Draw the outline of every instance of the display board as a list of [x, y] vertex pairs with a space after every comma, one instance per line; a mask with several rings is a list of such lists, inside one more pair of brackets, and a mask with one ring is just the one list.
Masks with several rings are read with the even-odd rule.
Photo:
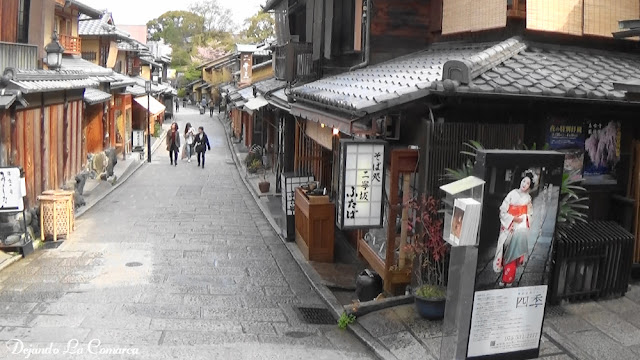
[[24, 202], [23, 198], [26, 194], [26, 184], [25, 179], [21, 176], [21, 172], [20, 168], [14, 167], [5, 167], [0, 169], [0, 212], [19, 212], [24, 210]]
[[340, 141], [340, 187], [338, 197], [338, 215], [337, 220], [339, 229], [381, 228], [383, 224], [384, 205], [385, 157], [386, 142], [378, 140], [369, 140], [365, 141], [344, 139]]

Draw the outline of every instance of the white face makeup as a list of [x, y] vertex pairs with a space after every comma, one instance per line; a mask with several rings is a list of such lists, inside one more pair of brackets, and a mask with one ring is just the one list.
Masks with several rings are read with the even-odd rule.
[[524, 192], [526, 192], [530, 189], [531, 181], [529, 177], [524, 177], [521, 182], [520, 186], [520, 190]]

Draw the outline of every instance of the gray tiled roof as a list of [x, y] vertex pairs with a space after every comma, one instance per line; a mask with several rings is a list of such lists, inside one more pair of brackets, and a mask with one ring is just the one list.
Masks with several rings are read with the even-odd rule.
[[114, 72], [113, 76], [115, 80], [110, 85], [112, 89], [115, 89], [124, 87], [136, 84], [136, 81], [130, 77], [125, 75]]
[[275, 78], [272, 78], [260, 81], [253, 84], [260, 93], [263, 94], [278, 89], [283, 88], [286, 86], [286, 82]]
[[44, 92], [65, 90], [80, 89], [98, 86], [99, 82], [81, 71], [69, 70], [51, 71], [53, 70], [21, 70], [19, 69], [14, 71], [10, 87], [19, 89], [25, 93]]
[[145, 88], [138, 85], [134, 85], [127, 87], [126, 93], [131, 94], [135, 96], [139, 96], [147, 94], [146, 93]]
[[247, 101], [254, 98], [253, 93], [253, 89], [250, 85], [249, 87], [247, 87], [237, 91], [237, 95], [238, 93], [243, 99]]
[[86, 88], [84, 95], [84, 100], [88, 105], [92, 105], [105, 102], [111, 100], [111, 94], [102, 91], [95, 88]]
[[624, 100], [625, 92], [614, 89], [614, 83], [631, 79], [640, 79], [640, 57], [627, 54], [607, 51], [607, 52], [584, 48], [573, 48], [565, 47], [561, 49], [548, 44], [527, 43], [518, 39], [522, 47], [521, 51], [500, 62], [490, 69], [472, 77], [470, 82], [460, 80], [456, 76], [444, 77], [445, 80], [432, 85], [432, 90], [438, 92], [485, 93], [496, 93], [509, 95], [540, 96], [605, 100]]
[[75, 56], [68, 57], [67, 55], [62, 58], [62, 63], [61, 68], [64, 70], [74, 70], [83, 72], [88, 75], [92, 76], [113, 77], [114, 73], [112, 69], [109, 69], [95, 64], [89, 61], [82, 59], [81, 57]]
[[427, 95], [431, 83], [442, 78], [443, 65], [447, 60], [465, 58], [473, 55], [495, 44], [472, 44], [446, 43], [433, 46], [427, 50], [383, 63], [325, 78], [292, 89], [292, 94], [296, 99], [309, 101], [326, 105], [342, 110], [364, 112], [373, 112], [408, 102]]
[[100, 19], [92, 20], [80, 20], [78, 23], [78, 34], [81, 36], [113, 36], [124, 39], [128, 39], [132, 37], [125, 31], [119, 29], [115, 26], [108, 23], [108, 17], [104, 16]]

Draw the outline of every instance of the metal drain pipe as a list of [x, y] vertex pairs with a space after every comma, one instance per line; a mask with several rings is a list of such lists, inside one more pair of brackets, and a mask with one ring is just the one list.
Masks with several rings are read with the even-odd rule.
[[367, 2], [366, 9], [364, 9], [363, 14], [366, 18], [365, 35], [365, 48], [364, 61], [361, 63], [352, 67], [351, 67], [349, 71], [357, 70], [365, 67], [369, 65], [370, 57], [370, 43], [371, 21], [371, 13], [370, 15], [371, 7], [371, 0], [366, 0]]

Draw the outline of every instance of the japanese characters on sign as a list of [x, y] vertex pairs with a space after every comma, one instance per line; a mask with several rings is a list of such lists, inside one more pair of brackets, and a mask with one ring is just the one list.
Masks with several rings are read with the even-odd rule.
[[23, 178], [20, 177], [20, 168], [0, 168], [0, 212], [16, 212], [24, 210], [24, 203], [23, 198], [26, 194], [26, 186]]
[[133, 130], [133, 148], [140, 148], [144, 146], [144, 131], [142, 130]]
[[370, 141], [366, 142], [347, 140], [342, 140], [341, 159], [341, 189], [338, 201], [339, 221], [338, 225], [341, 229], [348, 228], [374, 228], [382, 226], [382, 218], [385, 162], [385, 143], [380, 141]]
[[282, 207], [284, 212], [289, 216], [294, 216], [295, 210], [295, 194], [296, 188], [315, 180], [314, 176], [288, 176], [284, 173], [282, 176], [282, 182], [284, 189], [284, 193], [282, 196]]
[[242, 53], [241, 56], [241, 77], [240, 82], [243, 83], [251, 83], [252, 73], [253, 58], [251, 53]]
[[475, 292], [468, 350], [468, 358], [510, 353], [535, 349], [539, 348], [547, 291], [547, 285], [539, 286], [512, 288]]

